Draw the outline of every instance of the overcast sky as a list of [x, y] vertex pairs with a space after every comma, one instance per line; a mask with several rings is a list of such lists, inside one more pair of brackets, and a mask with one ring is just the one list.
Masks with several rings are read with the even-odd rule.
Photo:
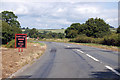
[[2, 1], [2, 9], [0, 9], [2, 11], [6, 10], [9, 11], [13, 11], [18, 17], [18, 21], [20, 22], [21, 26], [21, 27], [25, 27], [41, 29], [58, 29], [65, 28], [69, 27], [72, 23], [83, 23], [90, 18], [96, 18], [96, 17], [104, 19], [106, 23], [110, 24], [110, 25], [115, 27], [116, 29], [118, 26], [118, 2], [115, 0], [117, 2], [89, 2], [85, 1], [83, 2], [74, 0], [72, 1], [51, 1], [53, 2], [47, 1], [43, 1], [35, 0], [34, 2], [30, 0], [31, 1], [27, 0], [27, 2], [23, 0], [17, 2], [13, 0], [4, 0], [6, 1]]

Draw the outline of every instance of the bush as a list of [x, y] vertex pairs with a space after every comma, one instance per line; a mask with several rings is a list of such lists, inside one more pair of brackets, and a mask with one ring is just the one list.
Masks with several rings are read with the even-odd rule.
[[119, 38], [118, 34], [111, 34], [113, 35], [105, 36], [103, 41], [102, 44], [106, 45], [119, 46], [120, 46], [120, 36]]
[[120, 24], [119, 27], [117, 29], [117, 33], [120, 33]]
[[88, 37], [85, 35], [82, 35], [78, 36], [78, 37], [71, 40], [69, 41], [71, 42], [84, 43], [90, 43], [94, 42], [94, 38], [90, 37]]
[[13, 40], [9, 42], [6, 46], [8, 48], [15, 48], [15, 40]]

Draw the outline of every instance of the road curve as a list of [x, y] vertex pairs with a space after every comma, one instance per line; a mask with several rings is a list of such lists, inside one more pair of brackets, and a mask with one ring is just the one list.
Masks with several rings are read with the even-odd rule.
[[118, 52], [112, 51], [96, 48], [86, 46], [70, 44], [69, 43], [65, 43], [49, 42], [45, 42], [40, 41], [40, 42], [47, 44], [47, 48], [44, 54], [35, 62], [26, 69], [15, 76], [17, 78], [120, 78], [120, 73], [118, 65]]

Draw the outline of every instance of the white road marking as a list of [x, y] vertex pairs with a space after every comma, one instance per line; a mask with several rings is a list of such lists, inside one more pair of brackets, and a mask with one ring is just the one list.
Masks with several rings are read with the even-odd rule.
[[69, 47], [71, 46], [64, 45], [64, 46]]
[[66, 46], [69, 47], [71, 46]]
[[82, 51], [77, 49], [77, 51], [82, 52], [80, 53], [85, 53]]
[[87, 56], [98, 62], [99, 62], [99, 60], [88, 54], [86, 54]]
[[[106, 68], [112, 71], [119, 76], [120, 76], [120, 73], [111, 67], [106, 65], [105, 66]], [[101, 63], [102, 65], [102, 62], [92, 56], [88, 54], [86, 54], [87, 56], [96, 61]], [[82, 53], [85, 53], [83, 51], [76, 49], [78, 51]]]
[[106, 65], [105, 67], [110, 70], [114, 72], [116, 74], [120, 76], [120, 73], [112, 68], [112, 67]]

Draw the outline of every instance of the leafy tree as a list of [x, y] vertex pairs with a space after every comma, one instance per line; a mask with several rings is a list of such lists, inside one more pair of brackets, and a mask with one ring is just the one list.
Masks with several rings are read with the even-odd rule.
[[117, 29], [117, 33], [120, 33], [120, 24], [119, 27]]
[[[109, 30], [110, 26], [110, 25], [105, 23], [105, 21], [104, 20], [99, 18], [100, 19], [97, 18], [93, 19], [95, 18], [91, 18], [89, 19], [83, 24], [78, 23], [74, 23], [69, 27], [65, 30], [66, 36], [68, 38], [72, 38], [76, 37], [76, 35], [79, 35], [84, 34], [88, 36], [89, 37], [93, 37], [97, 38], [102, 37], [108, 34], [110, 34], [110, 28]], [[75, 36], [73, 36], [73, 33], [74, 33]], [[76, 31], [74, 32], [72, 31]]]
[[30, 30], [28, 34], [28, 36], [30, 36], [32, 38], [37, 38], [38, 32], [35, 28], [34, 28]]
[[5, 44], [15, 38], [15, 34], [18, 33], [22, 33], [22, 32], [20, 28], [20, 24], [17, 20], [18, 17], [12, 12], [8, 11], [4, 11], [0, 13], [0, 20], [2, 21], [0, 21], [2, 25], [0, 25], [0, 26], [2, 29], [2, 44]]
[[25, 29], [30, 29], [28, 27]]
[[0, 16], [2, 13], [2, 19], [1, 17], [2, 21], [8, 22], [7, 23], [11, 26], [21, 27], [20, 26], [20, 24], [17, 20], [18, 17], [12, 12], [10, 11], [4, 11], [0, 13]]
[[58, 38], [62, 39], [65, 38], [65, 37], [64, 33], [58, 33]]
[[22, 32], [21, 29], [15, 26], [12, 26], [12, 27], [7, 23], [4, 21], [2, 21], [2, 25], [0, 25], [2, 28], [2, 44], [5, 44], [15, 38], [15, 34], [17, 33], [21, 33]]
[[86, 23], [86, 31], [87, 29], [86, 35], [90, 37], [90, 36], [97, 37], [102, 37], [107, 34], [110, 33], [110, 29], [109, 31], [110, 25], [106, 24], [104, 20], [99, 18], [100, 19], [94, 18], [96, 19], [91, 18], [87, 21], [86, 21], [85, 25]]
[[[78, 30], [80, 30], [81, 24], [79, 23], [72, 23], [74, 24], [70, 24], [72, 25], [65, 30], [66, 36], [68, 38], [75, 38], [77, 34], [79, 34]], [[75, 33], [75, 31], [76, 31], [76, 32]]]
[[70, 32], [65, 36], [68, 38], [73, 38], [77, 37], [78, 33], [76, 30], [70, 30]]

